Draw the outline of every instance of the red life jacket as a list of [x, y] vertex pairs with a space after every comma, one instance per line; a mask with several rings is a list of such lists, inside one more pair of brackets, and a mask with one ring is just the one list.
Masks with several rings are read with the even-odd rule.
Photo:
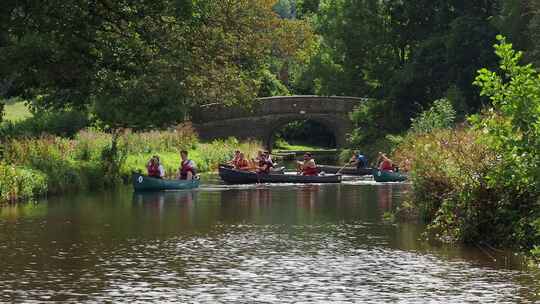
[[318, 171], [317, 167], [304, 167], [303, 170], [302, 174], [305, 176], [316, 176], [318, 175]]
[[383, 171], [393, 171], [393, 168], [391, 162], [386, 160], [383, 160], [381, 164], [380, 165], [380, 170]]
[[155, 164], [152, 164], [147, 167], [148, 172], [148, 176], [153, 177], [161, 177], [159, 167], [159, 165]]
[[191, 165], [191, 161], [190, 160], [186, 160], [182, 162], [181, 165], [180, 171], [181, 179], [187, 179], [188, 173], [189, 172], [191, 172], [194, 177], [196, 175], [195, 168], [194, 169]]

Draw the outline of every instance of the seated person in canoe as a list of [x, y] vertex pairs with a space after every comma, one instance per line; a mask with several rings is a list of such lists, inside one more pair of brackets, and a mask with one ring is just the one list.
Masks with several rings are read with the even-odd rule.
[[160, 164], [160, 160], [158, 156], [154, 155], [149, 161], [146, 166], [147, 170], [147, 174], [149, 177], [160, 178], [160, 179], [164, 177], [165, 176], [165, 172], [164, 167]]
[[240, 154], [240, 150], [235, 150], [233, 158], [228, 162], [227, 163], [227, 164], [232, 166], [233, 166], [233, 168], [239, 159]]
[[275, 165], [272, 160], [270, 154], [270, 152], [268, 151], [264, 151], [263, 154], [264, 158], [270, 163], [272, 164], [272, 167], [276, 166]]
[[378, 167], [380, 171], [394, 171], [393, 164], [393, 163], [384, 153], [380, 152], [379, 151], [379, 156], [378, 160], [379, 164], [379, 167]]
[[245, 157], [244, 153], [240, 153], [238, 159], [234, 165], [234, 169], [243, 171], [247, 171], [250, 169], [250, 165], [248, 161]]
[[349, 164], [353, 165], [354, 166], [358, 169], [367, 168], [368, 164], [367, 158], [362, 154], [358, 151], [355, 151], [349, 162]]
[[192, 180], [196, 175], [196, 166], [194, 162], [192, 160], [188, 159], [188, 152], [184, 150], [183, 149], [180, 153], [181, 159], [181, 163], [177, 177], [178, 179], [185, 180]]
[[318, 169], [315, 162], [311, 154], [312, 153], [306, 152], [304, 156], [304, 161], [298, 161], [297, 164], [298, 169], [299, 173], [300, 173], [305, 176], [317, 176], [318, 174]]
[[269, 158], [267, 152], [263, 153], [262, 152], [262, 156], [259, 159], [256, 169], [256, 173], [263, 174], [269, 174], [272, 168], [273, 168], [273, 164]]

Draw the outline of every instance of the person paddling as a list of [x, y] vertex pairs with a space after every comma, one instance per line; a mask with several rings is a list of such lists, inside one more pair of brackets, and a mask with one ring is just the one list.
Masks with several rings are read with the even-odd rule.
[[318, 170], [315, 161], [312, 156], [311, 153], [307, 152], [304, 155], [304, 161], [298, 161], [297, 163], [299, 171], [302, 175], [307, 176], [317, 176], [318, 174]]
[[227, 164], [232, 166], [234, 167], [238, 161], [240, 156], [240, 152], [239, 150], [235, 150], [234, 155], [232, 159], [233, 160], [230, 160]]
[[248, 161], [245, 157], [244, 153], [240, 153], [237, 161], [234, 166], [234, 167], [236, 170], [247, 171], [250, 169], [250, 166]]
[[382, 171], [393, 171], [393, 163], [384, 153], [380, 152], [379, 151], [379, 156], [378, 163], [380, 160], [379, 166], [379, 170]]
[[196, 175], [196, 166], [194, 162], [192, 160], [188, 159], [188, 153], [185, 149], [180, 152], [181, 160], [181, 165], [179, 169], [178, 178], [178, 179], [185, 180], [192, 180]]
[[354, 166], [358, 169], [362, 169], [367, 167], [368, 163], [366, 156], [359, 152], [360, 151], [355, 151], [349, 162], [349, 164], [353, 165]]
[[165, 171], [163, 167], [160, 163], [159, 157], [155, 155], [148, 162], [146, 167], [148, 176], [156, 178], [163, 178], [165, 175]]
[[265, 152], [261, 154], [263, 155], [259, 158], [258, 164], [256, 170], [257, 173], [262, 174], [269, 174], [271, 170], [272, 167], [273, 169], [273, 164], [271, 160], [268, 156], [269, 156], [269, 152]]

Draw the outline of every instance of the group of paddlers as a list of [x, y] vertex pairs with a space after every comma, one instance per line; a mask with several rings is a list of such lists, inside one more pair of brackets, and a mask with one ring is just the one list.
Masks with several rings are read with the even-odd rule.
[[[232, 159], [227, 164], [240, 171], [254, 172], [260, 174], [268, 174], [275, 168], [275, 164], [272, 160], [269, 151], [258, 151], [257, 156], [248, 161], [245, 154], [238, 150], [236, 150]], [[176, 179], [187, 180], [192, 180], [196, 175], [196, 167], [195, 162], [189, 159], [187, 151], [183, 150], [180, 152], [181, 162], [176, 175]], [[310, 152], [306, 152], [303, 157], [303, 161], [296, 161], [298, 175], [299, 174], [306, 176], [316, 176], [320, 173], [315, 160]], [[165, 177], [165, 170], [158, 156], [154, 155], [149, 161], [146, 166], [149, 177], [161, 178]], [[382, 171], [394, 171], [395, 168], [391, 160], [384, 154], [379, 151], [379, 157], [377, 161], [378, 169]], [[367, 158], [359, 152], [354, 152], [348, 164], [361, 168], [367, 168], [368, 164]]]
[[[232, 160], [227, 163], [235, 169], [241, 171], [253, 172], [260, 174], [268, 174], [275, 168], [275, 164], [272, 160], [269, 151], [258, 151], [257, 156], [249, 161], [245, 156], [245, 154], [238, 150], [236, 150]], [[299, 174], [309, 176], [313, 176], [318, 175], [318, 170], [311, 153], [307, 152], [304, 156], [304, 161], [297, 161], [297, 169]]]
[[[385, 153], [379, 152], [377, 162], [376, 160], [377, 168], [381, 171], [396, 171], [397, 167], [393, 164], [392, 160], [387, 157]], [[368, 167], [368, 161], [366, 157], [361, 152], [355, 151], [348, 164], [355, 167], [359, 169], [366, 168]]]
[[237, 170], [244, 171], [253, 172], [261, 174], [266, 174], [270, 173], [275, 166], [268, 151], [258, 151], [257, 156], [249, 161], [244, 154], [240, 150], [236, 150], [232, 159], [227, 164], [231, 166]]
[[[189, 180], [193, 179], [196, 175], [196, 166], [194, 162], [188, 158], [188, 152], [183, 149], [180, 153], [181, 162], [176, 175], [177, 179], [185, 180]], [[148, 161], [146, 168], [147, 170], [148, 176], [156, 178], [164, 178], [166, 173], [164, 168], [160, 161], [159, 156], [155, 155]]]

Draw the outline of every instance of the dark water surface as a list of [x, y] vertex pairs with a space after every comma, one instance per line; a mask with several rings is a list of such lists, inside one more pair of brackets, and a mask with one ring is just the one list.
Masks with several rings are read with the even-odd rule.
[[213, 185], [205, 185], [197, 191], [147, 194], [133, 194], [129, 187], [110, 193], [51, 198], [41, 203], [0, 208], [0, 302], [60, 301], [75, 302], [287, 303], [386, 303], [390, 302], [411, 303], [533, 303], [539, 300], [540, 276], [522, 266], [519, 259], [510, 254], [479, 247], [470, 248], [432, 245], [421, 240], [422, 226], [415, 224], [393, 224], [383, 221], [383, 214], [401, 201], [405, 187], [401, 185], [378, 185], [368, 182], [349, 182], [339, 185], [223, 186], [212, 180]]

